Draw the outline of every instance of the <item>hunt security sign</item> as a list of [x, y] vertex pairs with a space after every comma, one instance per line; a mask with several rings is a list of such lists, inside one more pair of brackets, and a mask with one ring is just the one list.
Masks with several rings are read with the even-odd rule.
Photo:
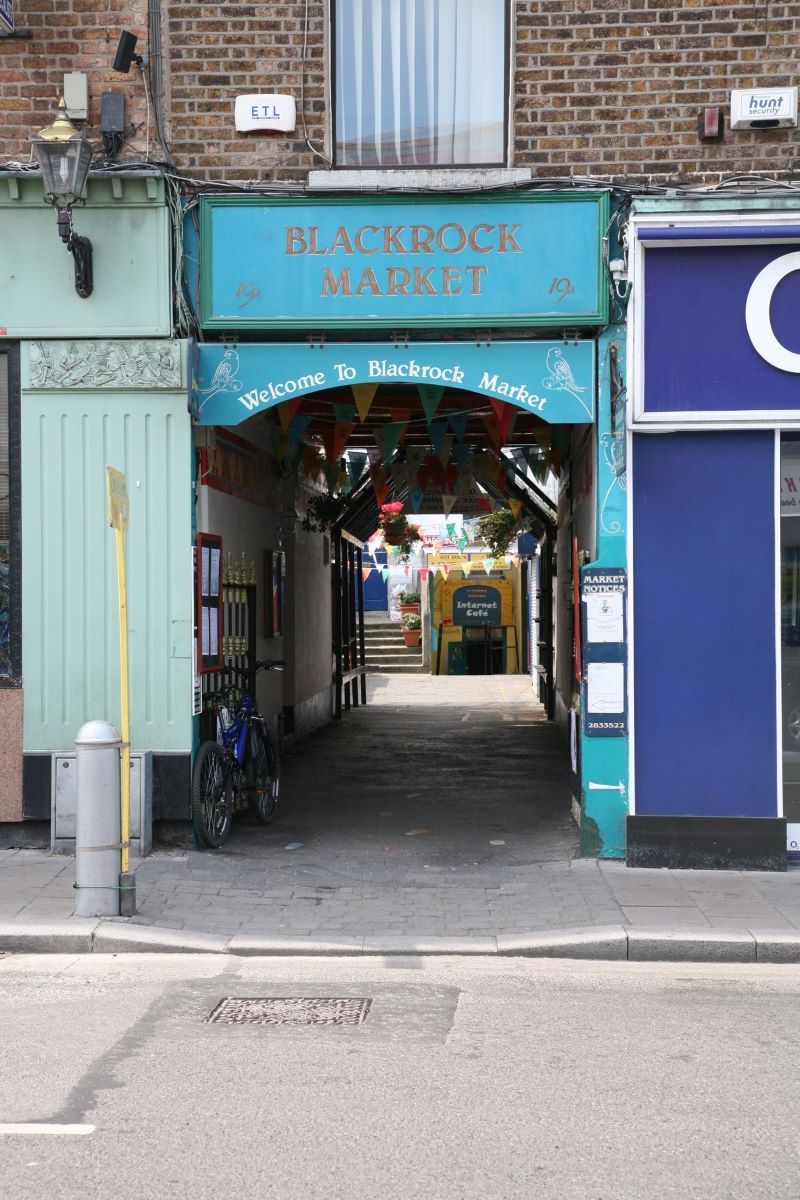
[[231, 426], [294, 398], [328, 389], [347, 388], [362, 383], [395, 383], [457, 388], [500, 400], [533, 413], [548, 423], [591, 424], [594, 414], [594, 341], [579, 342], [515, 341], [476, 344], [469, 342], [425, 343], [326, 343], [316, 346], [305, 343], [203, 344], [197, 347], [197, 360], [192, 371], [192, 410], [198, 424]]
[[206, 329], [285, 328], [319, 329], [360, 326], [404, 328], [420, 325], [541, 325], [571, 326], [606, 323], [607, 291], [602, 271], [601, 240], [608, 219], [609, 194], [575, 192], [453, 197], [415, 195], [412, 201], [391, 196], [307, 199], [282, 197], [208, 196], [201, 197], [202, 279], [202, 324]]
[[4, 29], [10, 32], [14, 32], [15, 25], [14, 22], [14, 7], [13, 0], [0, 0], [0, 30]]

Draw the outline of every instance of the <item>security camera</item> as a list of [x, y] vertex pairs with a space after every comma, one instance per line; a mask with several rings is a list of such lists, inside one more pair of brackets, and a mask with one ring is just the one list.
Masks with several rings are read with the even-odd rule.
[[128, 73], [133, 62], [140, 66], [144, 63], [143, 56], [135, 54], [137, 36], [127, 31], [123, 31], [120, 36], [115, 58], [112, 66], [113, 70], [123, 73]]

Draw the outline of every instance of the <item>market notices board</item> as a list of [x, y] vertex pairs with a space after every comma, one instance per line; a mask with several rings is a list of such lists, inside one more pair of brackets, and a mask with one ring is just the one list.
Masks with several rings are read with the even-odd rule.
[[222, 668], [223, 661], [222, 618], [222, 538], [209, 534], [198, 534], [196, 546], [196, 610], [197, 668], [198, 674], [206, 674]]
[[594, 736], [624, 736], [627, 732], [627, 574], [624, 568], [591, 568], [583, 568], [581, 575], [581, 598], [584, 670], [584, 733]]
[[442, 610], [442, 621], [444, 626], [481, 627], [487, 626], [493, 628], [512, 625], [513, 613], [511, 582], [507, 580], [497, 580], [482, 585], [465, 582], [452, 582], [448, 580], [443, 583]]

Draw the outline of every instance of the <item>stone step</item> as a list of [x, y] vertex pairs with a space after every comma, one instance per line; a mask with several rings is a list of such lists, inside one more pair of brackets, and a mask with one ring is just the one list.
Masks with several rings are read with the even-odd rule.
[[427, 673], [421, 662], [417, 663], [404, 663], [400, 665], [378, 664], [376, 665], [368, 664], [367, 669], [369, 674], [419, 673]]

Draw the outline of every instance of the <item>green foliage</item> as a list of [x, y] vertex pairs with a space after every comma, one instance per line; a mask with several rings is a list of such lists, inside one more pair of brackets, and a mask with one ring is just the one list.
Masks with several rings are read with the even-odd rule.
[[401, 624], [403, 629], [410, 630], [419, 630], [422, 626], [422, 620], [420, 614], [410, 613], [403, 616]]
[[321, 493], [312, 497], [309, 502], [302, 523], [302, 528], [307, 531], [325, 532], [341, 518], [348, 498], [343, 495], [332, 495], [328, 493]]
[[400, 604], [420, 604], [420, 594], [412, 591], [413, 592], [404, 592], [399, 595], [398, 599]]
[[483, 540], [490, 552], [491, 557], [498, 558], [505, 554], [512, 539], [518, 528], [519, 523], [509, 508], [503, 507], [478, 519], [476, 526], [479, 537]]

